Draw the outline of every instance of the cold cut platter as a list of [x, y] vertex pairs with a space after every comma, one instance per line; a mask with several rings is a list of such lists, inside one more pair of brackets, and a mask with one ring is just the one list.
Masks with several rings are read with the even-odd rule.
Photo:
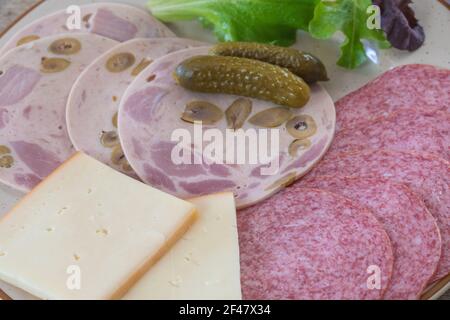
[[[425, 30], [426, 41], [416, 39], [417, 32], [401, 43], [393, 32], [381, 31], [393, 47], [413, 51], [407, 54], [396, 49], [382, 50], [364, 41], [364, 61], [342, 49], [338, 67], [335, 63], [339, 37], [324, 42], [313, 38], [321, 18], [315, 15], [309, 26], [309, 34], [301, 30], [296, 43], [288, 48], [283, 34], [273, 33], [275, 45], [248, 32], [244, 40], [227, 29], [228, 42], [219, 42], [193, 21], [173, 21], [162, 1], [126, 1], [43, 1], [4, 32], [0, 42], [0, 298], [18, 300], [53, 299], [128, 299], [365, 300], [437, 299], [450, 287], [450, 74], [447, 50], [437, 50], [433, 43], [448, 26], [448, 13], [439, 2], [430, 7], [418, 2], [414, 8]], [[393, 17], [382, 15], [382, 23]]]

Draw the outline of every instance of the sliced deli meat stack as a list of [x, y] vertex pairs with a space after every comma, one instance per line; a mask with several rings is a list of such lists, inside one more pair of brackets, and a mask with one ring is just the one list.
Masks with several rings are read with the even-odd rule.
[[178, 38], [156, 38], [154, 39], [134, 39], [117, 46], [97, 59], [83, 72], [74, 85], [68, 99], [66, 114], [68, 131], [75, 148], [82, 151], [120, 171], [133, 176], [135, 175], [126, 159], [122, 158], [123, 152], [121, 147], [117, 130], [117, 119], [120, 100], [127, 88], [137, 75], [156, 59], [169, 53], [191, 47], [205, 45], [193, 40]]
[[439, 110], [450, 111], [450, 70], [427, 65], [412, 64], [398, 67], [389, 71], [352, 93], [341, 99], [336, 103], [337, 119], [337, 129], [346, 128], [352, 128], [355, 124], [369, 120], [377, 119], [382, 116], [386, 117], [399, 110], [415, 110], [432, 111]]
[[320, 176], [300, 181], [289, 188], [291, 192], [301, 192], [304, 187], [326, 190], [346, 197], [358, 204], [369, 209], [385, 228], [392, 243], [394, 256], [394, 267], [391, 282], [385, 294], [384, 299], [418, 299], [436, 270], [441, 256], [441, 239], [439, 230], [436, 223], [436, 219], [431, 215], [421, 199], [407, 187], [402, 184], [398, 184], [385, 179], [375, 178], [352, 178], [335, 175], [333, 176]]
[[387, 117], [381, 117], [377, 119], [355, 124], [353, 127], [340, 130], [336, 135], [327, 157], [331, 159], [338, 153], [351, 151], [355, 151], [367, 149], [385, 149], [424, 152], [433, 154], [450, 161], [450, 113], [446, 111], [437, 111], [429, 112], [421, 110], [410, 109], [406, 109], [394, 113]]
[[[155, 61], [136, 78], [124, 94], [119, 109], [119, 135], [126, 158], [142, 180], [151, 185], [182, 198], [189, 198], [215, 192], [232, 191], [236, 195], [237, 206], [241, 208], [258, 202], [276, 192], [285, 185], [304, 175], [326, 152], [334, 136], [335, 114], [333, 102], [324, 89], [318, 85], [311, 86], [311, 99], [302, 109], [291, 109], [266, 101], [233, 95], [199, 93], [185, 89], [175, 82], [173, 75], [178, 65], [186, 59], [208, 53], [208, 47], [178, 51]], [[227, 144], [223, 151], [235, 151], [231, 154], [222, 151], [216, 142]], [[201, 118], [202, 128], [192, 124]], [[247, 70], [249, 76], [259, 76]], [[258, 145], [269, 146], [258, 150]], [[240, 138], [231, 137], [236, 133]], [[234, 145], [228, 144], [230, 138]], [[211, 146], [217, 150], [211, 152]]]
[[363, 178], [370, 177], [385, 178], [395, 182], [406, 184], [412, 191], [421, 196], [432, 215], [436, 218], [442, 239], [442, 254], [436, 274], [432, 280], [437, 280], [447, 275], [450, 271], [450, 163], [440, 158], [429, 155], [425, 155], [412, 152], [408, 152], [381, 150], [365, 150], [367, 151], [337, 154], [334, 158], [324, 160], [306, 177], [306, 181], [322, 176], [337, 175], [359, 177]]
[[84, 68], [100, 55], [115, 46], [117, 42], [111, 39], [88, 33], [82, 34], [62, 34], [38, 40], [26, 46], [22, 46], [11, 51], [0, 59], [0, 181], [19, 190], [28, 191], [49, 174], [73, 153], [73, 148], [67, 133], [65, 117], [65, 110], [67, 98], [73, 84]]
[[[244, 299], [381, 299], [389, 284], [393, 266], [393, 257], [391, 243], [382, 226], [369, 211], [341, 196], [326, 191], [304, 188], [293, 189], [288, 188], [262, 203], [241, 211], [238, 216], [238, 225], [240, 240], [241, 262], [241, 278]], [[375, 269], [380, 279], [378, 290], [373, 284], [371, 277]]]
[[78, 21], [77, 13], [67, 13], [65, 9], [41, 18], [26, 26], [11, 37], [0, 50], [0, 56], [4, 54], [9, 50], [13, 48], [47, 36], [71, 32], [89, 32], [122, 42], [135, 38], [173, 37], [173, 32], [144, 10], [129, 5], [114, 3], [98, 3], [79, 6], [80, 12], [81, 23], [78, 27], [72, 24]]

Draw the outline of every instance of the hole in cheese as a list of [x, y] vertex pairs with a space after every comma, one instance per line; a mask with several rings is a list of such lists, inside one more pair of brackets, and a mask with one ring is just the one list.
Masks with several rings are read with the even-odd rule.
[[108, 230], [107, 230], [103, 228], [102, 229], [98, 229], [96, 232], [97, 235], [102, 236], [107, 236], [109, 234]]
[[64, 215], [68, 209], [68, 207], [64, 207], [62, 208], [58, 211], [58, 215]]

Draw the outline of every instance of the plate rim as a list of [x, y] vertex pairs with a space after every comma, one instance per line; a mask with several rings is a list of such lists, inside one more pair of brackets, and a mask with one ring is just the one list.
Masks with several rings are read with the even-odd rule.
[[35, 9], [39, 6], [45, 2], [45, 0], [36, 0], [38, 1], [31, 6], [24, 12], [17, 17], [10, 23], [6, 26], [6, 28], [0, 31], [0, 38], [2, 38], [4, 36], [18, 23], [26, 16]]

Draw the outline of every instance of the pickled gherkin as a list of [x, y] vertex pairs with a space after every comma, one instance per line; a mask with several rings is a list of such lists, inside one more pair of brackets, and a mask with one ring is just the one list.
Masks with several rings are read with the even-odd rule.
[[212, 48], [211, 53], [215, 55], [224, 56], [232, 56], [257, 60], [265, 62], [285, 68], [300, 77], [308, 83], [314, 83], [318, 81], [328, 81], [327, 72], [324, 65], [319, 59], [309, 53], [303, 52], [293, 48], [287, 48], [266, 44], [239, 42], [229, 42], [218, 44]]
[[183, 87], [193, 91], [207, 93], [218, 93], [238, 95], [269, 101], [281, 105], [294, 108], [299, 108], [304, 106], [309, 101], [310, 95], [310, 88], [303, 80], [286, 69], [256, 60], [232, 57], [212, 56], [195, 56], [180, 63], [176, 69], [174, 75], [176, 81]]

